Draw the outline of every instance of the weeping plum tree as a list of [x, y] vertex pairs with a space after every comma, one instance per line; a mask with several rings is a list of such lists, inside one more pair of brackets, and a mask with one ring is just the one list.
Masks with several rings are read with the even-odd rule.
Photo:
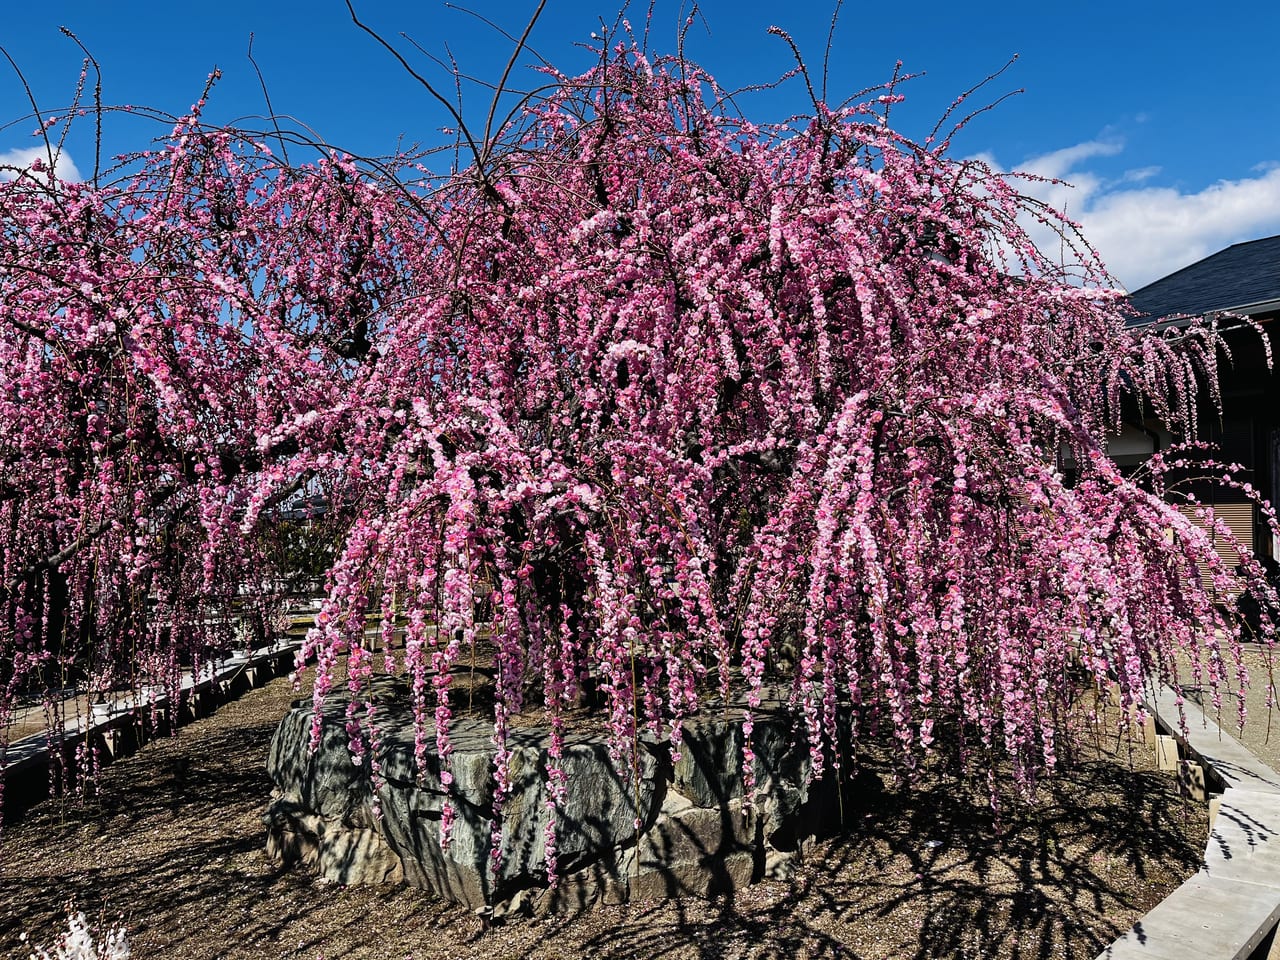
[[[425, 251], [411, 255], [421, 298], [388, 317], [387, 348], [380, 356], [381, 417], [404, 423], [368, 467], [368, 509], [354, 525], [311, 651], [318, 656], [317, 697], [326, 695], [340, 654], [359, 688], [371, 667], [360, 638], [366, 597], [409, 618], [403, 659], [424, 731], [432, 707], [437, 750], [448, 766], [451, 673], [475, 637], [475, 583], [491, 580], [498, 692], [495, 722], [501, 792], [506, 725], [535, 678], [553, 730], [588, 676], [599, 679], [615, 740], [624, 750], [642, 724], [679, 746], [681, 725], [707, 689], [745, 688], [753, 705], [770, 670], [785, 669], [820, 772], [842, 702], [856, 705], [855, 722], [886, 722], [909, 762], [930, 749], [939, 719], [980, 748], [1009, 755], [1022, 783], [1052, 764], [1077, 661], [1099, 682], [1114, 675], [1126, 710], [1136, 709], [1148, 677], [1173, 678], [1181, 651], [1214, 687], [1240, 682], [1237, 632], [1213, 600], [1236, 584], [1205, 538], [1162, 498], [1162, 463], [1146, 490], [1121, 476], [1102, 450], [1129, 394], [1187, 433], [1194, 430], [1197, 373], [1215, 377], [1214, 332], [1170, 342], [1125, 330], [1125, 310], [1083, 243], [1075, 275], [1039, 253], [1020, 225], [1029, 204], [983, 164], [949, 160], [946, 140], [918, 146], [888, 128], [880, 101], [817, 112], [802, 124], [764, 129], [726, 111], [714, 81], [682, 62], [651, 62], [635, 50], [619, 50], [588, 76], [565, 78], [513, 122], [497, 160], [441, 184]], [[1196, 563], [1209, 565], [1215, 588], [1202, 586]], [[1063, 477], [1063, 450], [1075, 465], [1072, 484]]]
[[0, 568], [0, 727], [6, 727], [17, 695], [41, 691], [56, 721], [63, 688], [80, 683], [144, 682], [176, 690], [182, 668], [230, 645], [235, 620], [270, 617], [272, 561], [298, 534], [280, 521], [279, 507], [300, 493], [326, 490], [338, 517], [348, 482], [330, 463], [360, 422], [348, 396], [369, 369], [363, 362], [382, 297], [397, 295], [402, 283], [384, 221], [403, 212], [341, 159], [294, 171], [274, 163], [261, 147], [198, 125], [200, 105], [175, 127], [169, 145], [139, 159], [136, 174], [108, 185], [63, 182], [49, 176], [55, 155], [0, 185], [0, 408], [5, 428], [0, 437]]
[[[408, 675], [421, 752], [435, 747], [449, 784], [451, 686], [481, 627], [492, 636], [497, 803], [510, 783], [505, 742], [513, 713], [540, 709], [551, 726], [551, 795], [569, 789], [557, 763], [569, 710], [589, 684], [624, 755], [644, 728], [680, 747], [682, 726], [709, 694], [743, 694], [753, 708], [772, 679], [788, 687], [818, 773], [837, 761], [837, 714], [853, 717], [853, 750], [870, 724], [892, 732], [908, 769], [933, 750], [941, 730], [980, 768], [1006, 757], [1024, 788], [1052, 767], [1080, 681], [1115, 684], [1127, 719], [1149, 684], [1189, 670], [1216, 692], [1244, 685], [1239, 626], [1218, 600], [1242, 588], [1275, 602], [1255, 563], [1235, 572], [1171, 500], [1170, 463], [1156, 457], [1143, 478], [1124, 478], [1103, 452], [1125, 403], [1138, 403], [1191, 437], [1202, 388], [1214, 394], [1221, 335], [1211, 324], [1165, 334], [1126, 329], [1126, 307], [1075, 227], [980, 162], [949, 157], [950, 136], [912, 142], [888, 126], [896, 87], [780, 125], [760, 126], [737, 114], [711, 78], [683, 59], [655, 59], [624, 43], [582, 77], [554, 74], [450, 175], [404, 186], [386, 171], [336, 155], [308, 167], [278, 162], [262, 142], [202, 126], [197, 108], [132, 176], [109, 185], [63, 183], [36, 169], [0, 186], [0, 405], [3, 716], [25, 685], [98, 663], [168, 676], [218, 598], [254, 596], [273, 510], [297, 490], [324, 490], [346, 539], [327, 577], [328, 595], [303, 655], [316, 661], [315, 697], [347, 685], [353, 753], [360, 759], [376, 710], [365, 695], [376, 668]], [[1051, 224], [1071, 253], [1068, 266], [1038, 250], [1023, 224]], [[382, 614], [382, 644], [365, 636], [368, 613]]]

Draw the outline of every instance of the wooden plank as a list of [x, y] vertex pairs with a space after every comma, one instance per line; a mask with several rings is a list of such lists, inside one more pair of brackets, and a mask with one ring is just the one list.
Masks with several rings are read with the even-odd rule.
[[1255, 792], [1280, 793], [1280, 774], [1265, 763], [1191, 700], [1185, 700], [1183, 704], [1188, 729], [1185, 737], [1182, 733], [1175, 693], [1171, 688], [1161, 685], [1156, 696], [1148, 702], [1160, 725], [1167, 728], [1217, 774], [1227, 786]]
[[1193, 800], [1202, 803], [1207, 803], [1209, 798], [1209, 791], [1206, 785], [1207, 781], [1206, 766], [1196, 759], [1181, 760], [1178, 767], [1177, 776], [1180, 789], [1187, 796]]
[[[106, 703], [89, 705], [84, 714], [67, 718], [61, 730], [55, 730], [51, 737], [45, 733], [34, 734], [10, 744], [0, 765], [0, 782], [8, 783], [20, 776], [32, 776], [33, 768], [48, 766], [50, 738], [56, 750], [65, 750], [67, 742], [89, 737], [100, 740], [116, 729], [134, 726], [139, 718], [154, 710], [165, 711], [169, 705], [169, 697], [164, 687], [142, 687], [116, 694]], [[194, 709], [196, 699], [218, 687], [233, 681], [250, 667], [258, 667], [255, 679], [266, 680], [274, 676], [286, 660], [292, 661], [299, 645], [283, 637], [258, 649], [232, 655], [221, 661], [207, 663], [197, 676], [187, 671], [180, 680], [179, 691], [185, 716], [173, 717], [180, 725], [199, 714]], [[114, 753], [108, 748], [108, 756], [114, 759]]]
[[1098, 960], [1186, 960], [1190, 958], [1221, 958], [1225, 960], [1245, 960], [1280, 920], [1280, 898], [1275, 890], [1256, 884], [1198, 874], [1187, 881], [1134, 925], [1133, 929], [1113, 942], [1098, 956]]
[[[1129, 933], [1116, 940], [1098, 957], [1113, 960], [1180, 960], [1191, 956], [1215, 960], [1244, 960], [1271, 935], [1280, 919], [1280, 773], [1270, 767], [1189, 699], [1181, 704], [1188, 731], [1183, 734], [1176, 692], [1167, 686], [1152, 684], [1157, 693], [1147, 701], [1159, 727], [1170, 731], [1193, 763], [1227, 785], [1223, 795], [1210, 799], [1210, 833], [1202, 869], [1141, 919]], [[1165, 737], [1157, 736], [1157, 753], [1171, 754]]]
[[1280, 904], [1280, 795], [1228, 789], [1223, 795], [1208, 839], [1202, 876], [1252, 883], [1270, 888], [1272, 897]]

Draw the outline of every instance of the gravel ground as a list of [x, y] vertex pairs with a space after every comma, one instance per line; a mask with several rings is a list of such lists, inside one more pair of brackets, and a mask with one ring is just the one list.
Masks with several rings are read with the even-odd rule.
[[603, 908], [573, 919], [515, 921], [482, 933], [476, 916], [406, 887], [340, 887], [322, 884], [297, 869], [277, 869], [264, 858], [265, 833], [261, 818], [271, 788], [263, 766], [271, 732], [296, 693], [280, 679], [103, 771], [98, 798], [82, 808], [42, 802], [0, 835], [0, 956], [27, 957], [22, 935], [46, 945], [65, 927], [66, 905], [73, 901], [93, 919], [126, 925], [134, 958], [347, 958], [535, 960], [566, 957], [769, 958], [1091, 958], [1196, 869], [1206, 838], [1205, 811], [1180, 801], [1170, 775], [1156, 773], [1145, 748], [1095, 744], [1046, 789], [1036, 807], [1007, 810], [1002, 831], [994, 831], [985, 792], [972, 793], [948, 779], [926, 777], [911, 790], [895, 788], [888, 774], [871, 769], [846, 809], [846, 830], [814, 846], [790, 882], [765, 882], [715, 902], [685, 899]]
[[[1273, 654], [1264, 646], [1252, 643], [1244, 645], [1244, 663], [1249, 672], [1251, 682], [1245, 697], [1248, 716], [1243, 731], [1238, 730], [1238, 701], [1233, 694], [1225, 694], [1222, 698], [1222, 714], [1220, 723], [1227, 732], [1238, 738], [1268, 765], [1280, 770], [1280, 713], [1269, 712], [1266, 703], [1267, 686], [1273, 670], [1272, 664]], [[1212, 714], [1214, 709], [1207, 691], [1198, 694], [1196, 688], [1188, 683], [1184, 687], [1184, 695], [1203, 704], [1206, 712]], [[1280, 687], [1280, 675], [1275, 682]]]

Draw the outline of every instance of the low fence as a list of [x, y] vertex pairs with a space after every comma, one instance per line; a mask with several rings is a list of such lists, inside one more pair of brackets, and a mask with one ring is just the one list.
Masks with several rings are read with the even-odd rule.
[[96, 751], [97, 764], [104, 765], [136, 751], [144, 743], [207, 714], [220, 705], [269, 680], [292, 671], [302, 641], [297, 628], [263, 646], [237, 653], [206, 665], [200, 672], [184, 674], [176, 692], [147, 687], [122, 693], [103, 703], [89, 704], [78, 715], [67, 719], [61, 730], [45, 731], [10, 743], [0, 773], [4, 796], [3, 814], [7, 822], [49, 795], [52, 763], [74, 776], [78, 766], [76, 756], [85, 750]]

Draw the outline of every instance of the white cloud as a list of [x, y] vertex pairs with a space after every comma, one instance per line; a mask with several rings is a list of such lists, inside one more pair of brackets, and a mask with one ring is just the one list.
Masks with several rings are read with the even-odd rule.
[[1159, 166], [1154, 165], [1129, 170], [1125, 171], [1122, 176], [1123, 182], [1130, 183], [1139, 183], [1157, 176], [1163, 169]]
[[[0, 180], [14, 180], [17, 174], [14, 168], [28, 168], [38, 160], [48, 164], [48, 152], [43, 146], [23, 149], [16, 149], [0, 152]], [[57, 156], [54, 171], [57, 178], [66, 181], [78, 181], [82, 179], [80, 172], [69, 155], [64, 151]]]
[[1132, 290], [1200, 259], [1232, 243], [1280, 233], [1280, 169], [1273, 169], [1257, 177], [1215, 183], [1198, 192], [1183, 193], [1173, 188], [1157, 187], [1114, 191], [1090, 200], [1082, 217], [1085, 233], [1099, 250], [1113, 273]]
[[[1065, 180], [1069, 183], [1021, 182], [1021, 190], [1055, 207], [1082, 225], [1084, 236], [1093, 244], [1114, 276], [1131, 291], [1236, 242], [1280, 233], [1280, 164], [1268, 160], [1253, 166], [1256, 176], [1221, 181], [1188, 193], [1175, 187], [1154, 185], [1150, 181], [1161, 173], [1158, 167], [1133, 168], [1112, 181], [1088, 168], [1088, 159], [1121, 154], [1124, 144], [1113, 140], [1097, 140], [1078, 144], [1024, 161], [1016, 169], [1039, 176]], [[1057, 249], [1057, 238], [1046, 231], [1031, 227], [1032, 235], [1048, 250]], [[988, 155], [981, 157], [997, 169], [1003, 169]]]
[[1026, 161], [1018, 167], [1021, 171], [1044, 177], [1062, 178], [1076, 170], [1077, 165], [1080, 161], [1100, 156], [1112, 156], [1121, 152], [1124, 146], [1116, 141], [1089, 141], [1080, 144], [1060, 149]]

